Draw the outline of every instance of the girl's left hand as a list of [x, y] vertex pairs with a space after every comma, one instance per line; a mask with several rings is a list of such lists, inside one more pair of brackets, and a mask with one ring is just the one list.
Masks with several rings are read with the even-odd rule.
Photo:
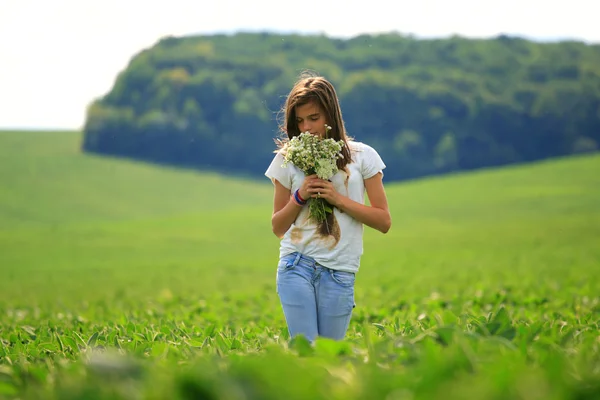
[[308, 190], [312, 198], [321, 198], [325, 199], [328, 203], [337, 208], [341, 196], [335, 189], [332, 183], [329, 181], [317, 178], [311, 182]]

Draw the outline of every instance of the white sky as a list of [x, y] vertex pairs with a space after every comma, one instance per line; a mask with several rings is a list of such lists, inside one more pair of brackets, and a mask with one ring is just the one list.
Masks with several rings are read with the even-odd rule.
[[109, 91], [118, 73], [125, 68], [131, 57], [142, 49], [152, 46], [161, 36], [256, 30], [287, 32], [324, 33], [334, 36], [346, 37], [364, 33], [395, 31], [423, 37], [442, 37], [454, 34], [470, 37], [488, 37], [503, 33], [539, 40], [571, 38], [600, 44], [600, 4], [591, 0], [576, 0], [557, 2], [534, 0], [508, 0], [496, 1], [470, 0], [415, 0], [405, 1], [383, 0], [330, 0], [293, 2], [288, 0], [226, 0], [208, 1], [174, 0], [167, 1], [147, 0], [0, 0], [0, 128], [81, 128], [85, 119], [85, 109], [89, 102]]

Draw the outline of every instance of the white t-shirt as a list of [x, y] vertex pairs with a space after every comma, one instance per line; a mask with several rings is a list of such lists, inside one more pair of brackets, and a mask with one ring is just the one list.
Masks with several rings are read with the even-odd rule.
[[[334, 207], [334, 215], [339, 227], [340, 234], [338, 243], [331, 237], [324, 238], [317, 233], [315, 224], [308, 219], [308, 204], [303, 207], [295, 221], [285, 234], [280, 243], [280, 257], [297, 251], [316, 260], [319, 264], [332, 269], [353, 272], [357, 272], [360, 265], [360, 259], [363, 253], [363, 224]], [[377, 151], [364, 143], [351, 141], [349, 145], [351, 152], [352, 162], [347, 167], [349, 174], [344, 171], [338, 171], [331, 179], [336, 190], [343, 195], [362, 204], [365, 203], [365, 191], [364, 180], [372, 177], [384, 169], [385, 165]], [[305, 174], [291, 163], [282, 168], [283, 157], [279, 151], [264, 174], [272, 180], [276, 179], [285, 187], [293, 192], [300, 187], [305, 178]]]

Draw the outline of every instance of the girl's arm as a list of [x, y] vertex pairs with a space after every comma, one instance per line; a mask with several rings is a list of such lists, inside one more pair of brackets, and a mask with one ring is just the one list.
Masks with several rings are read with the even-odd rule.
[[391, 215], [388, 206], [387, 199], [382, 180], [382, 174], [380, 173], [364, 181], [370, 204], [370, 206], [364, 205], [338, 193], [330, 182], [321, 180], [315, 180], [309, 189], [312, 197], [316, 198], [319, 191], [322, 197], [331, 204], [366, 225], [383, 233], [387, 233], [391, 227]]
[[[272, 230], [275, 235], [281, 239], [296, 219], [303, 206], [300, 205], [293, 200], [291, 195], [291, 191], [282, 185], [277, 179], [272, 179], [275, 186], [274, 201], [274, 208], [272, 218]], [[308, 189], [313, 181], [318, 178], [316, 175], [305, 176], [299, 189], [299, 193], [302, 199], [308, 199], [310, 195]]]
[[302, 207], [295, 202], [291, 197], [291, 193], [289, 189], [285, 188], [279, 181], [274, 180], [275, 191], [274, 192], [274, 207], [272, 217], [272, 231], [277, 237], [281, 239], [290, 227], [297, 217]]

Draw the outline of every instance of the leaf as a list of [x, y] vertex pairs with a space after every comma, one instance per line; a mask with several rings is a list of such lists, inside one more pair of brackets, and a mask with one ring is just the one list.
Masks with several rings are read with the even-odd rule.
[[489, 322], [491, 323], [487, 323], [485, 326], [490, 336], [491, 335], [495, 335], [501, 327], [501, 324], [496, 322]]
[[45, 381], [47, 376], [48, 376], [49, 371], [45, 368], [40, 366], [31, 366], [28, 368], [28, 372], [29, 376], [34, 378], [37, 383], [41, 383]]
[[194, 347], [202, 348], [205, 344], [206, 343], [206, 339], [202, 342], [201, 342], [197, 340], [191, 339], [192, 340], [188, 340], [187, 342], [189, 346]]
[[441, 313], [440, 317], [444, 325], [449, 325], [454, 326], [458, 323], [459, 319], [460, 318], [451, 311], [446, 309]]
[[207, 326], [204, 331], [204, 335], [206, 336], [213, 337], [216, 328], [215, 324], [210, 324], [212, 325]]
[[43, 344], [39, 344], [38, 347], [39, 349], [52, 352], [56, 352], [58, 349], [58, 348], [55, 344], [51, 343], [41, 343]]
[[74, 336], [80, 341], [83, 347], [87, 347], [86, 341], [83, 338], [78, 332], [74, 331], [73, 332]]
[[487, 331], [487, 335], [491, 335], [500, 336], [510, 340], [514, 339], [516, 335], [517, 331], [512, 325], [512, 322], [505, 308], [503, 306], [490, 320], [485, 326], [485, 331]]
[[87, 345], [91, 347], [95, 346], [99, 333], [100, 332], [96, 332], [88, 339], [87, 344]]
[[310, 356], [314, 354], [314, 349], [312, 345], [308, 339], [303, 335], [296, 335], [290, 342], [290, 348], [298, 352], [298, 355], [302, 357]]
[[11, 383], [7, 382], [0, 381], [0, 394], [2, 395], [13, 396], [18, 394], [18, 391], [15, 385]]
[[493, 322], [501, 325], [512, 325], [512, 322], [508, 314], [508, 313], [504, 307], [501, 307], [499, 311], [496, 314], [493, 319]]
[[168, 351], [169, 347], [167, 343], [161, 342], [157, 343], [154, 343], [151, 350], [151, 355], [155, 357], [162, 357], [166, 355]]
[[35, 328], [34, 327], [25, 325], [26, 326], [21, 326], [21, 329], [31, 336], [30, 337], [35, 340], [36, 336]]
[[231, 345], [230, 349], [232, 350], [241, 349], [242, 347], [242, 345], [240, 341], [236, 338], [234, 338], [231, 344]]
[[513, 327], [505, 327], [507, 328], [501, 330], [498, 334], [498, 336], [500, 336], [509, 340], [513, 340], [516, 336], [517, 330]]
[[231, 345], [227, 339], [226, 339], [222, 333], [219, 333], [215, 338], [217, 342], [219, 349], [224, 353], [230, 349]]
[[64, 352], [64, 346], [62, 341], [61, 338], [58, 333], [55, 333], [55, 336], [59, 345], [60, 350], [63, 354]]
[[65, 335], [62, 339], [64, 344], [65, 344], [70, 347], [73, 351], [78, 351], [79, 349], [74, 339], [70, 337], [66, 336]]
[[452, 343], [452, 341], [454, 334], [456, 330], [454, 327], [445, 326], [443, 327], [439, 327], [433, 331], [437, 334], [437, 341], [443, 345], [448, 345]]
[[348, 354], [351, 354], [351, 349], [349, 343], [342, 341], [337, 341], [332, 339], [326, 338], [318, 338], [315, 342], [314, 349], [314, 354], [321, 356], [336, 356]]
[[0, 381], [12, 381], [14, 378], [14, 370], [8, 366], [0, 365]]

